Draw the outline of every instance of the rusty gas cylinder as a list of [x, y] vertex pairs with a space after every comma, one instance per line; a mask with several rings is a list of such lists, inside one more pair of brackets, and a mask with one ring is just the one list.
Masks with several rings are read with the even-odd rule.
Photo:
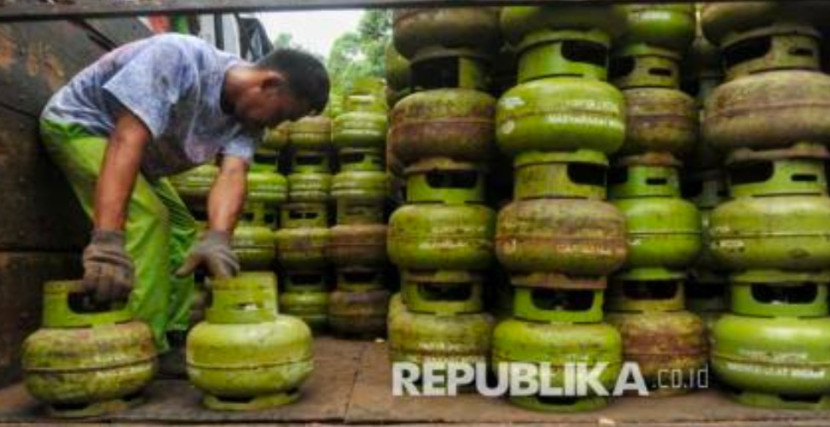
[[329, 327], [336, 333], [347, 336], [367, 338], [371, 339], [385, 336], [390, 292], [385, 289], [372, 289], [351, 291], [337, 289], [329, 295], [328, 318]]
[[[708, 351], [703, 321], [696, 315], [684, 310], [683, 284], [678, 281], [661, 281], [641, 282], [621, 280], [613, 282], [609, 290], [606, 321], [619, 329], [623, 339], [623, 350], [626, 360], [638, 363], [651, 396], [659, 396], [681, 394], [692, 390], [696, 374], [706, 363]], [[666, 371], [675, 371], [681, 374], [683, 387], [675, 388], [659, 374]]]
[[622, 47], [615, 52], [612, 64], [612, 82], [622, 90], [626, 105], [626, 139], [620, 151], [620, 155], [633, 155], [651, 152], [668, 152], [679, 158], [684, 158], [691, 152], [698, 138], [698, 125], [699, 117], [698, 108], [694, 98], [679, 90], [680, 80], [678, 64], [681, 56], [673, 52], [647, 46], [636, 45]]
[[112, 309], [105, 311], [87, 310], [85, 302], [91, 297], [83, 293], [81, 281], [52, 281], [44, 283], [43, 327], [28, 337], [22, 345], [22, 361], [25, 387], [37, 399], [47, 404], [50, 415], [63, 418], [76, 418], [98, 416], [128, 408], [140, 402], [142, 389], [152, 380], [156, 370], [156, 351], [150, 329], [145, 323], [133, 320], [126, 308]]
[[331, 236], [331, 232], [329, 228], [325, 205], [316, 203], [289, 203], [280, 210], [280, 221], [282, 228], [274, 233], [277, 261], [284, 268], [294, 270], [302, 270], [322, 268], [328, 265], [328, 260], [326, 252]]
[[418, 53], [436, 47], [461, 47], [473, 49], [484, 53], [493, 52], [497, 47], [500, 40], [499, 27], [499, 7], [464, 7], [462, 8], [404, 8], [395, 10], [393, 14], [393, 37], [396, 50], [408, 59], [412, 60]]
[[[703, 29], [713, 42], [721, 44], [728, 81], [716, 89], [706, 101], [703, 128], [705, 139], [723, 152], [743, 147], [758, 149], [784, 148], [800, 142], [826, 144], [830, 142], [830, 127], [823, 118], [830, 112], [830, 103], [825, 102], [830, 94], [830, 77], [820, 72], [819, 55], [820, 33], [813, 27], [798, 20], [787, 20], [787, 12], [783, 11], [779, 17], [769, 16], [747, 25], [746, 31], [724, 33], [721, 27], [725, 16], [730, 16], [730, 20], [745, 20], [735, 12], [742, 7], [738, 6], [732, 8], [710, 7], [704, 8]], [[750, 15], [745, 19], [752, 22], [758, 16]]]
[[499, 212], [496, 231], [496, 254], [501, 264], [509, 270], [515, 279], [527, 279], [526, 286], [531, 286], [533, 276], [544, 276], [552, 281], [577, 282], [569, 279], [599, 278], [614, 271], [622, 265], [626, 258], [626, 220], [621, 211], [611, 204], [600, 200], [580, 199], [532, 199], [513, 202]]
[[408, 96], [397, 103], [391, 113], [391, 123], [389, 135], [389, 142], [396, 158], [407, 165], [419, 160], [430, 157], [447, 157], [459, 161], [481, 162], [489, 158], [495, 148], [493, 138], [496, 100], [487, 93], [471, 89], [455, 88], [443, 88], [419, 92]]

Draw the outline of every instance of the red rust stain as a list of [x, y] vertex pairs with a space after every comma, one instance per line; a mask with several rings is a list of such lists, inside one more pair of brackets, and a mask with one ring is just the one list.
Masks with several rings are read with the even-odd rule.
[[34, 77], [38, 75], [40, 70], [39, 52], [41, 51], [41, 47], [37, 44], [30, 44], [27, 48], [26, 65], [26, 69], [29, 76]]
[[8, 27], [0, 27], [0, 67], [7, 69], [14, 63], [16, 44]]
[[43, 61], [44, 69], [44, 77], [49, 87], [53, 91], [55, 91], [65, 84], [66, 80], [66, 73], [60, 60], [55, 54], [50, 51], [44, 53]]

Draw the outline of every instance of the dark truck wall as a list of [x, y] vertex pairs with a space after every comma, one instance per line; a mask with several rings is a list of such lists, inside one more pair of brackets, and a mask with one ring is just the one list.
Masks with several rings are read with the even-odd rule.
[[0, 385], [10, 382], [19, 375], [19, 356], [22, 340], [40, 325], [42, 284], [45, 280], [78, 278], [81, 273], [79, 255], [88, 238], [90, 224], [83, 214], [68, 185], [46, 156], [38, 138], [38, 117], [49, 96], [79, 71], [107, 51], [120, 44], [151, 34], [137, 19], [109, 19], [105, 20], [63, 21], [11, 24], [0, 24]]

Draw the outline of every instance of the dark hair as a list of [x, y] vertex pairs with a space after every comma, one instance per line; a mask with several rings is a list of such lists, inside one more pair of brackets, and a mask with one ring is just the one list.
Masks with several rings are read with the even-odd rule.
[[291, 92], [298, 98], [308, 101], [310, 108], [319, 114], [324, 110], [328, 101], [329, 89], [329, 80], [327, 72], [323, 64], [316, 58], [310, 54], [300, 50], [285, 48], [281, 48], [273, 51], [256, 62], [257, 66], [274, 70], [286, 75]]

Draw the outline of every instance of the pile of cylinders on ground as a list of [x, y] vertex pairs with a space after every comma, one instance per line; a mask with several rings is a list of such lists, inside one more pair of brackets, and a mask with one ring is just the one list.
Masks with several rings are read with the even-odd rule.
[[331, 119], [325, 116], [308, 116], [291, 123], [288, 127], [288, 155], [290, 172], [288, 176], [288, 203], [281, 207], [279, 218], [280, 228], [275, 235], [277, 260], [282, 278], [282, 291], [279, 296], [279, 307], [282, 312], [300, 317], [315, 331], [325, 328], [327, 324], [329, 297], [328, 279], [329, 275], [329, 263], [326, 252], [330, 241], [329, 216], [330, 192], [332, 183], [331, 164]]
[[332, 196], [336, 204], [336, 224], [331, 230], [331, 237], [328, 248], [328, 257], [336, 269], [336, 290], [329, 296], [329, 326], [336, 333], [349, 336], [372, 338], [385, 336], [389, 294], [385, 284], [385, 271], [387, 263], [386, 246], [387, 229], [385, 211], [387, 192], [387, 176], [384, 168], [385, 146], [387, 130], [387, 112], [384, 82], [380, 79], [363, 78], [354, 82], [353, 87], [343, 104], [343, 113], [334, 118], [332, 138], [338, 154], [340, 172], [333, 177]]
[[[607, 362], [599, 382], [612, 389], [622, 364], [622, 340], [619, 332], [603, 321], [603, 294], [608, 276], [626, 260], [625, 219], [620, 210], [605, 201], [608, 157], [622, 145], [625, 134], [624, 98], [617, 89], [605, 82], [611, 40], [624, 29], [624, 15], [617, 7], [504, 7], [501, 16], [502, 31], [518, 55], [518, 85], [506, 91], [499, 100], [496, 116], [498, 146], [514, 159], [514, 201], [499, 212], [496, 236], [496, 252], [514, 287], [513, 317], [501, 322], [494, 331], [492, 358], [494, 371], [499, 362], [523, 362], [551, 364], [550, 387], [565, 387], [565, 364], [582, 363], [590, 367]], [[559, 397], [537, 395], [509, 397], [514, 404], [537, 410], [568, 412], [596, 409], [605, 405], [608, 399], [589, 392], [577, 396]]]
[[680, 90], [680, 62], [695, 36], [696, 22], [694, 4], [670, 4], [666, 5], [624, 5], [627, 22], [626, 31], [613, 53], [610, 81], [622, 91], [626, 107], [626, 133], [609, 178], [609, 194], [614, 204], [625, 214], [629, 253], [624, 268], [613, 276], [607, 299], [608, 321], [619, 329], [622, 335], [625, 359], [638, 364], [652, 395], [679, 394], [692, 389], [699, 370], [705, 365], [708, 351], [703, 322], [698, 316], [685, 310], [685, 288], [689, 270], [700, 253], [702, 243], [702, 222], [696, 206], [681, 197], [680, 168], [693, 151], [698, 139], [699, 112], [695, 99]]
[[826, 6], [815, 4], [798, 7], [777, 2], [746, 3], [708, 4], [702, 7], [702, 29], [707, 39], [722, 50], [727, 80], [706, 98], [703, 126], [704, 141], [726, 154], [725, 165], [730, 199], [716, 206], [709, 216], [710, 251], [715, 260], [730, 271], [731, 311], [714, 324], [711, 334], [711, 365], [718, 377], [740, 403], [777, 408], [830, 409], [830, 318], [828, 314], [827, 288], [830, 281], [830, 211], [825, 168], [830, 140], [830, 78], [819, 70], [820, 37], [815, 19], [826, 16]]
[[394, 12], [393, 37], [396, 50], [410, 62], [412, 93], [395, 104], [390, 116], [389, 143], [392, 157], [403, 167], [406, 184], [405, 204], [394, 212], [390, 219], [387, 245], [390, 259], [398, 268], [401, 276], [401, 292], [391, 299], [388, 319], [390, 360], [417, 363], [487, 363], [494, 318], [484, 312], [483, 293], [485, 274], [492, 262], [495, 212], [484, 204], [485, 168], [495, 148], [493, 144], [495, 99], [486, 92], [486, 68], [499, 43], [498, 8], [454, 8], [449, 9], [399, 9]]

